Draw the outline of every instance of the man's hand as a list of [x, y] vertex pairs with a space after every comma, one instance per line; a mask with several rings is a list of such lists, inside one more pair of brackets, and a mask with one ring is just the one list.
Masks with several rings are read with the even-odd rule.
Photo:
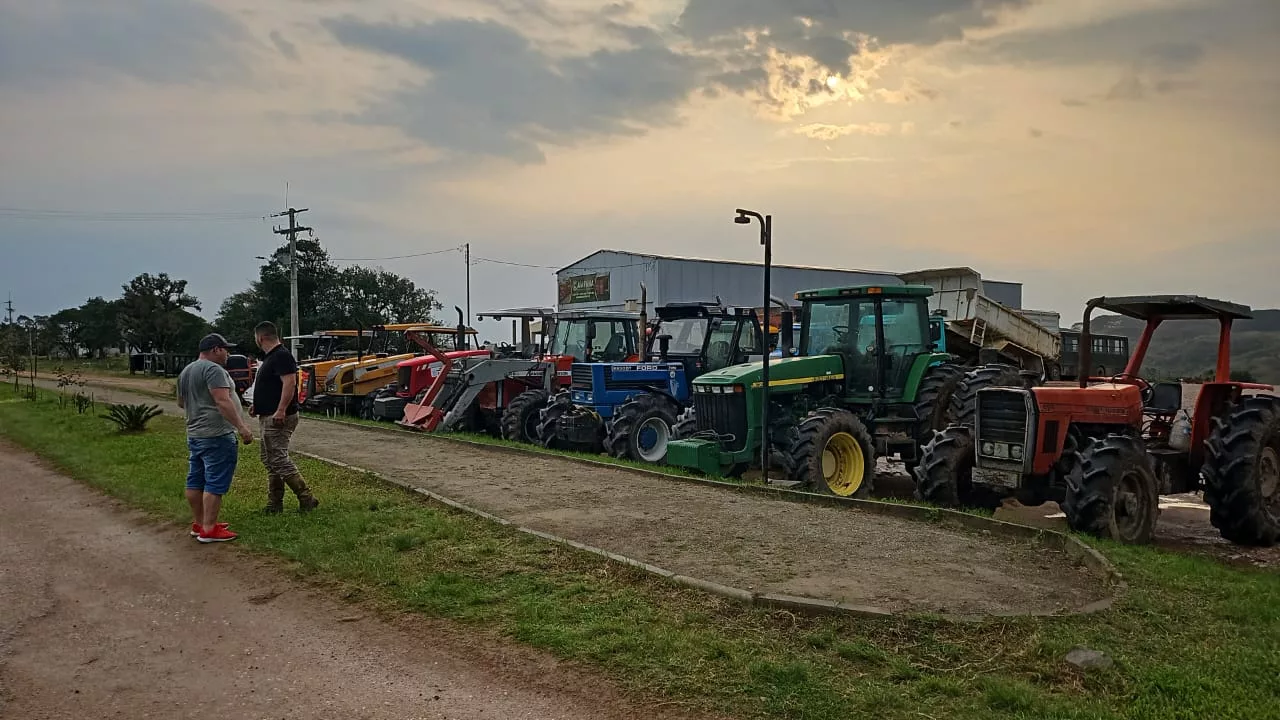
[[287, 417], [286, 409], [279, 409], [272, 415], [272, 422], [275, 427], [284, 427]]
[[254, 437], [250, 428], [246, 425], [239, 428], [239, 435], [241, 440], [244, 445], [249, 445], [253, 443]]

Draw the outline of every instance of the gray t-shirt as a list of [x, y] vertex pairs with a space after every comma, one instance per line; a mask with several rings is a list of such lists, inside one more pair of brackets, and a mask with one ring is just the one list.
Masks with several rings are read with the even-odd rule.
[[187, 436], [191, 438], [203, 438], [218, 437], [234, 433], [236, 428], [222, 416], [211, 393], [211, 388], [234, 388], [233, 382], [226, 370], [215, 362], [204, 359], [197, 359], [182, 370], [178, 378], [178, 390], [183, 402], [186, 416]]

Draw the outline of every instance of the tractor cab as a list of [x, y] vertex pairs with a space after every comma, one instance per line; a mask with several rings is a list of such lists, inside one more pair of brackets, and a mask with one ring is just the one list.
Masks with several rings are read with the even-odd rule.
[[481, 321], [488, 319], [500, 322], [512, 320], [512, 339], [510, 345], [502, 341], [494, 351], [498, 356], [531, 359], [541, 357], [546, 351], [548, 338], [554, 330], [556, 313], [554, 309], [546, 307], [526, 307], [509, 309], [480, 314], [476, 317]]
[[[1230, 341], [1233, 322], [1252, 317], [1248, 306], [1191, 295], [1096, 297], [1086, 305], [1081, 332], [1076, 387], [990, 388], [978, 391], [974, 428], [950, 426], [926, 449], [917, 477], [917, 494], [923, 499], [944, 504], [991, 504], [1011, 495], [1028, 504], [1057, 500], [1073, 529], [1130, 543], [1150, 542], [1155, 529], [1159, 495], [1203, 491], [1212, 523], [1226, 539], [1239, 543], [1269, 545], [1280, 540], [1280, 400], [1270, 395], [1245, 396], [1245, 390], [1273, 390], [1270, 385], [1230, 381]], [[1202, 385], [1193, 409], [1188, 412], [1181, 382], [1153, 382], [1141, 375], [1143, 362], [1157, 328], [1171, 320], [1215, 321], [1220, 329], [1214, 380]], [[1090, 376], [1092, 313], [1099, 309], [1146, 322], [1145, 328], [1123, 371], [1111, 377]]]
[[684, 367], [687, 377], [693, 378], [705, 373], [760, 358], [763, 353], [761, 330], [756, 314], [749, 309], [737, 308], [731, 312], [718, 303], [698, 302], [694, 303], [671, 303], [654, 310], [658, 320], [648, 348], [647, 359], [652, 362], [680, 362]]
[[892, 400], [903, 399], [920, 356], [933, 355], [936, 342], [929, 314], [928, 299], [933, 290], [922, 286], [835, 288], [801, 292], [796, 296], [802, 303], [800, 356], [836, 355], [842, 359], [845, 394]]
[[622, 362], [633, 360], [638, 356], [640, 345], [637, 313], [617, 311], [575, 311], [557, 312], [554, 331], [551, 336], [549, 354], [558, 357], [573, 357], [575, 362]]

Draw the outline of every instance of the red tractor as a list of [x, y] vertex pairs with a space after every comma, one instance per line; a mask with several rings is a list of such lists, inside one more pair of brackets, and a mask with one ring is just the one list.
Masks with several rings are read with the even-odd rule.
[[[521, 308], [485, 313], [478, 318], [520, 321], [523, 328], [518, 339], [513, 329], [513, 344], [503, 344], [479, 357], [473, 354], [442, 353], [419, 340], [428, 353], [422, 358], [433, 366], [432, 381], [420, 392], [414, 392], [413, 402], [404, 407], [401, 425], [427, 431], [448, 430], [480, 431], [522, 441], [521, 431], [537, 421], [538, 411], [545, 405], [550, 394], [569, 385], [571, 364], [594, 353], [621, 352], [624, 358], [636, 356], [639, 314], [607, 311], [574, 311], [556, 312], [548, 308]], [[596, 351], [590, 337], [603, 337], [617, 340]], [[585, 327], [594, 322], [594, 333]]]
[[[1280, 539], [1280, 398], [1255, 391], [1272, 391], [1273, 386], [1230, 381], [1230, 339], [1233, 320], [1252, 318], [1248, 306], [1189, 295], [1101, 297], [1087, 303], [1081, 331], [1078, 386], [1002, 387], [979, 390], [974, 426], [954, 425], [936, 434], [926, 446], [916, 473], [916, 496], [939, 505], [990, 505], [1004, 497], [1016, 497], [1026, 504], [1059, 501], [1071, 529], [1130, 543], [1149, 543], [1154, 533], [1161, 495], [1202, 490], [1213, 524], [1226, 539], [1237, 544], [1271, 546]], [[1139, 374], [1153, 334], [1164, 320], [1217, 320], [1220, 328], [1215, 379], [1203, 385], [1191, 411], [1184, 409], [1182, 382], [1150, 383]], [[1088, 377], [1091, 355], [1090, 320], [1095, 308], [1146, 321], [1146, 327], [1124, 371], [1111, 378]]]

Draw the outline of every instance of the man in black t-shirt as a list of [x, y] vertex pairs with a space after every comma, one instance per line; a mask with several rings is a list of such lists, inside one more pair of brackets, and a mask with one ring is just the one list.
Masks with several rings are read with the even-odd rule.
[[260, 455], [268, 474], [268, 501], [265, 512], [278, 514], [283, 508], [284, 489], [286, 485], [297, 495], [300, 512], [307, 512], [319, 505], [319, 501], [313, 496], [289, 455], [290, 438], [298, 425], [298, 405], [296, 398], [298, 364], [290, 351], [281, 343], [276, 326], [270, 322], [262, 322], [255, 327], [255, 340], [265, 355], [257, 370], [250, 414], [259, 418], [261, 429]]

